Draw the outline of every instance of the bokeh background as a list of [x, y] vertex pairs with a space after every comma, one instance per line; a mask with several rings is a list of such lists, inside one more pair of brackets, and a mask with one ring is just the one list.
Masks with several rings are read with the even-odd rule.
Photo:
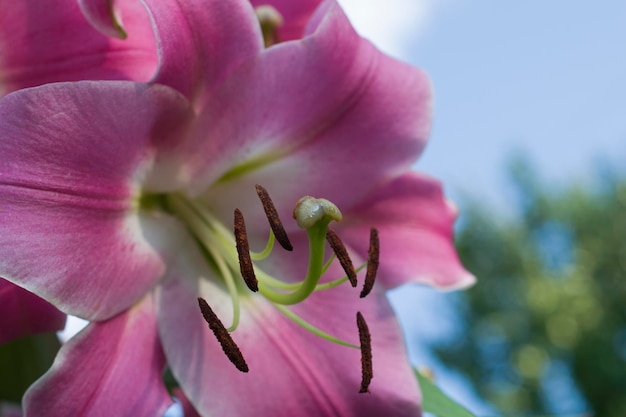
[[460, 208], [457, 244], [464, 263], [480, 280], [474, 288], [462, 293], [441, 294], [419, 287], [401, 288], [391, 296], [403, 324], [413, 364], [432, 368], [441, 387], [479, 416], [626, 416], [626, 181], [624, 165], [626, 158], [626, 3], [617, 0], [600, 2], [552, 0], [506, 2], [495, 0], [340, 0], [358, 31], [389, 54], [427, 70], [432, 79], [435, 93], [433, 138], [415, 168], [443, 180], [448, 195]]

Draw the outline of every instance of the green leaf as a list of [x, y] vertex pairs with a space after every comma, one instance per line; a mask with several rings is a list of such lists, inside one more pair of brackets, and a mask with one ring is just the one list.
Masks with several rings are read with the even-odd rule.
[[418, 371], [416, 369], [415, 373], [419, 383], [423, 396], [423, 411], [431, 413], [439, 417], [474, 417], [476, 416], [450, 398], [427, 378]]
[[58, 339], [55, 333], [42, 334], [29, 336], [0, 345], [0, 402], [5, 401], [19, 403], [26, 389], [38, 378], [49, 369], [60, 347]]

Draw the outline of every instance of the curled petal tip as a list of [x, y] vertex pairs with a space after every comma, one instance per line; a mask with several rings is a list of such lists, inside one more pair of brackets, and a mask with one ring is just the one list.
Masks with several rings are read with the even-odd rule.
[[79, 0], [80, 7], [85, 17], [94, 28], [104, 35], [109, 37], [121, 39], [126, 39], [128, 36], [121, 23], [121, 18], [115, 6], [115, 0]]

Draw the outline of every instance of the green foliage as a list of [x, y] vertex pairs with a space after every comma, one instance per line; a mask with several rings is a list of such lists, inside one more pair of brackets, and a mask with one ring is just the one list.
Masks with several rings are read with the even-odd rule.
[[[603, 185], [592, 190], [574, 186], [559, 192], [544, 186], [531, 174], [532, 168], [518, 160], [511, 171], [519, 193], [521, 210], [517, 219], [495, 223], [491, 212], [476, 205], [465, 206], [465, 226], [458, 239], [458, 248], [464, 265], [478, 277], [479, 283], [463, 296], [462, 315], [466, 322], [461, 337], [452, 344], [437, 346], [436, 350], [446, 364], [461, 370], [470, 377], [481, 396], [492, 403], [507, 416], [550, 413], [549, 403], [572, 401], [571, 394], [558, 394], [569, 378], [558, 375], [559, 364], [572, 376], [578, 389], [597, 417], [626, 417], [626, 182], [610, 175], [604, 178]], [[585, 411], [572, 409], [571, 413]]]
[[423, 411], [433, 414], [438, 417], [476, 417], [466, 409], [451, 399], [425, 376], [416, 370], [415, 373], [421, 388], [423, 399]]
[[0, 404], [4, 401], [15, 403], [20, 403], [24, 393], [31, 384], [49, 369], [60, 347], [60, 343], [55, 333], [48, 333], [25, 337], [0, 345]]

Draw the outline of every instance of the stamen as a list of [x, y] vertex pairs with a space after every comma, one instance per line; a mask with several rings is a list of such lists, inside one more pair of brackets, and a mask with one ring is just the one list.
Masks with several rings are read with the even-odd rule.
[[359, 392], [364, 393], [369, 392], [368, 389], [373, 377], [372, 351], [371, 346], [371, 338], [368, 327], [361, 313], [357, 311], [357, 323], [359, 334], [361, 353], [362, 379]]
[[235, 209], [234, 216], [234, 230], [236, 245], [239, 261], [241, 274], [246, 284], [251, 291], [256, 292], [258, 291], [258, 281], [255, 275], [254, 268], [250, 255], [250, 252], [245, 223], [242, 213], [239, 209]]
[[370, 293], [373, 288], [379, 264], [379, 257], [380, 249], [378, 233], [377, 229], [373, 228], [370, 231], [370, 243], [368, 253], [367, 268], [364, 286], [360, 294], [360, 298], [364, 298]]
[[355, 270], [351, 260], [347, 251], [343, 243], [337, 234], [332, 229], [328, 228], [326, 237], [328, 242], [333, 250], [335, 254], [346, 274], [353, 288], [357, 286], [357, 278]]
[[288, 251], [292, 251], [293, 247], [281, 222], [273, 202], [265, 188], [257, 184], [256, 189], [257, 193], [262, 204], [272, 230], [276, 238], [276, 239], [283, 248]]
[[202, 314], [205, 320], [219, 342], [224, 352], [228, 358], [235, 366], [240, 371], [246, 373], [250, 370], [247, 365], [240, 350], [224, 326], [205, 300], [202, 298], [198, 297], [199, 306]]

